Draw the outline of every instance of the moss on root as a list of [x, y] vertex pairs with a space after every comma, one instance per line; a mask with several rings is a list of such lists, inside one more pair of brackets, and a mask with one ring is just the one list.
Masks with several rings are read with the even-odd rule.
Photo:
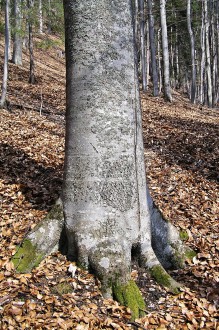
[[179, 290], [180, 284], [175, 281], [163, 268], [162, 266], [158, 265], [157, 265], [150, 268], [150, 272], [152, 276], [159, 284], [167, 288], [173, 293], [178, 294], [179, 292]]
[[173, 253], [171, 261], [172, 263], [172, 267], [175, 269], [184, 268], [187, 259], [192, 259], [196, 254], [191, 248], [184, 246], [184, 248], [183, 249], [179, 249], [177, 244], [170, 244], [173, 249]]
[[22, 244], [22, 245], [18, 247], [16, 252], [12, 259], [12, 263], [13, 262], [17, 272], [22, 273], [26, 273], [30, 272], [33, 268], [39, 265], [43, 258], [43, 255], [37, 251], [36, 247], [32, 244], [30, 240], [26, 239], [25, 239]]
[[164, 286], [168, 287], [170, 284], [170, 276], [165, 272], [161, 266], [157, 265], [155, 266], [153, 266], [150, 270], [151, 275], [153, 276], [158, 283]]
[[113, 294], [115, 299], [121, 304], [127, 306], [125, 307], [129, 307], [132, 313], [132, 320], [135, 320], [136, 318], [143, 317], [145, 313], [144, 311], [146, 306], [142, 296], [138, 287], [134, 281], [130, 280], [127, 284], [123, 285], [118, 283], [113, 285]]
[[197, 254], [195, 251], [189, 248], [185, 251], [185, 253], [184, 254], [186, 259], [190, 259], [190, 260], [194, 258]]
[[187, 232], [184, 230], [180, 230], [179, 232], [179, 236], [182, 241], [184, 241], [188, 240], [189, 236]]

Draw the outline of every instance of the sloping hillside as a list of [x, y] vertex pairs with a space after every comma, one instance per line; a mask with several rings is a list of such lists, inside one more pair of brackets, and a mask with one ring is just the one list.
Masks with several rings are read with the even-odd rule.
[[[197, 256], [188, 262], [186, 269], [172, 272], [173, 276], [186, 286], [178, 296], [173, 296], [160, 287], [141, 269], [134, 265], [132, 275], [140, 286], [148, 305], [145, 318], [130, 323], [130, 311], [111, 300], [104, 300], [101, 295], [98, 281], [91, 275], [78, 268], [73, 279], [68, 271], [69, 263], [63, 255], [55, 254], [47, 258], [30, 274], [17, 275], [9, 259], [15, 251], [15, 246], [20, 243], [28, 231], [36, 225], [45, 215], [61, 191], [64, 154], [65, 69], [64, 58], [60, 57], [61, 43], [56, 37], [48, 41], [45, 36], [37, 39], [35, 51], [37, 84], [32, 86], [28, 82], [29, 68], [28, 51], [24, 51], [24, 67], [18, 67], [10, 63], [9, 72], [8, 100], [10, 104], [9, 111], [0, 110], [0, 261], [0, 321], [1, 329], [175, 329], [219, 329], [217, 308], [219, 304], [219, 231], [218, 225], [219, 203], [218, 173], [219, 153], [219, 111], [189, 105], [191, 104], [179, 94], [175, 94], [174, 104], [165, 103], [162, 98], [154, 98], [147, 94], [142, 96], [144, 139], [148, 181], [153, 198], [162, 211], [181, 231], [182, 238], [197, 252]], [[3, 61], [3, 44], [0, 44], [1, 70]]]

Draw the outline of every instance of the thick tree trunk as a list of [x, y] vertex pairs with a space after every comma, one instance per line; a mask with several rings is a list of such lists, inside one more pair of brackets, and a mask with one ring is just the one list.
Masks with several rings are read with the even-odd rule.
[[[130, 307], [134, 313], [133, 317], [139, 317], [141, 309], [144, 309], [144, 303], [135, 284], [130, 279], [130, 271], [132, 251], [136, 252], [141, 265], [148, 268], [154, 277], [163, 285], [175, 290], [179, 286], [162, 267], [179, 266], [179, 255], [185, 250], [174, 227], [168, 222], [164, 220], [161, 214], [154, 205], [146, 186], [146, 182], [140, 106], [137, 73], [135, 62], [134, 41], [131, 1], [91, 0], [64, 0], [65, 13], [67, 102], [66, 125], [66, 149], [64, 173], [64, 184], [62, 197], [64, 212], [64, 223], [60, 204], [35, 231], [28, 236], [14, 258], [19, 263], [19, 255], [23, 256], [20, 269], [24, 270], [22, 266], [26, 259], [24, 255], [25, 247], [33, 246], [35, 257], [35, 264], [40, 261], [43, 255], [51, 252], [56, 245], [61, 234], [62, 227], [67, 238], [66, 251], [68, 258], [76, 261], [82, 266], [92, 270], [100, 279], [104, 296], [109, 297], [114, 296], [122, 303], [132, 300]], [[34, 265], [27, 262], [24, 266], [28, 270]], [[50, 241], [56, 227], [56, 240]], [[49, 245], [47, 251], [44, 242]], [[44, 236], [42, 243], [42, 232]]]
[[[68, 256], [79, 260], [80, 264], [94, 268], [103, 282], [103, 289], [111, 295], [111, 288], [108, 283], [116, 280], [115, 276], [126, 282], [129, 278], [129, 272], [132, 245], [139, 243], [141, 222], [148, 212], [148, 208], [146, 204], [146, 192], [141, 191], [145, 186], [144, 173], [139, 173], [139, 169], [144, 172], [144, 166], [141, 162], [139, 149], [143, 146], [136, 128], [140, 129], [139, 116], [139, 103], [133, 44], [132, 18], [130, 14], [130, 1], [117, 1], [116, 5], [108, 0], [100, 2], [89, 1], [89, 4], [81, 5], [76, 1], [65, 2], [67, 78], [67, 115], [65, 172], [63, 198], [68, 240]], [[150, 246], [150, 228], [149, 221], [144, 221], [146, 229], [142, 238], [144, 244]], [[76, 25], [72, 27], [73, 16], [80, 24], [80, 30]], [[96, 34], [87, 33], [96, 29]], [[83, 39], [83, 47], [79, 46]]]

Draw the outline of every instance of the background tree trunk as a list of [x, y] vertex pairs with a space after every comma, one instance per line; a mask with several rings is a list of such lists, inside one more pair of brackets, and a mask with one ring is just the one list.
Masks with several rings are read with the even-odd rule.
[[7, 89], [8, 77], [8, 69], [9, 51], [9, 8], [10, 2], [11, 1], [7, 0], [5, 2], [5, 48], [4, 63], [4, 67], [2, 83], [2, 92], [1, 96], [0, 105], [1, 108], [6, 107], [7, 107], [6, 102]]
[[208, 106], [211, 107], [213, 106], [212, 89], [212, 83], [211, 64], [210, 46], [209, 41], [209, 21], [208, 8], [208, 4], [207, 0], [204, 0], [204, 8], [205, 26], [205, 42], [206, 60], [206, 67], [207, 85], [207, 98]]
[[204, 14], [204, 9], [203, 7], [202, 16], [202, 26], [200, 34], [201, 44], [201, 55], [200, 72], [200, 103], [203, 104], [205, 103], [205, 65], [206, 56], [205, 47], [205, 26], [204, 19], [205, 21]]
[[139, 4], [140, 28], [140, 39], [141, 57], [141, 67], [142, 85], [142, 90], [145, 92], [147, 89], [147, 84], [146, 67], [147, 63], [146, 62], [146, 56], [145, 47], [146, 49], [145, 42], [145, 24], [144, 5], [144, 0], [139, 0]]
[[42, 34], [43, 32], [43, 13], [42, 4], [42, 0], [39, 0], [39, 33]]
[[191, 102], [194, 103], [195, 103], [196, 95], [196, 75], [195, 56], [195, 44], [194, 37], [191, 24], [191, 0], [187, 0], [187, 20], [188, 30], [190, 38], [191, 52], [191, 64], [192, 70], [191, 89]]
[[29, 43], [29, 48], [30, 62], [29, 81], [30, 84], [35, 84], [36, 81], [35, 76], [35, 65], [34, 61], [33, 44], [33, 24], [32, 19], [33, 21], [32, 14], [33, 14], [32, 12], [34, 4], [34, 0], [27, 0], [28, 12], [28, 25]]
[[15, 0], [14, 3], [14, 24], [13, 43], [13, 49], [12, 62], [17, 65], [22, 65], [22, 36], [21, 38], [22, 30], [22, 17], [21, 4], [21, 0]]
[[217, 24], [216, 24], [218, 17], [218, 13], [217, 2], [213, 2], [212, 0], [211, 7], [211, 30], [212, 58], [212, 93], [213, 107], [217, 104], [218, 96], [218, 57], [216, 43], [216, 38]]
[[151, 61], [152, 73], [153, 87], [153, 93], [155, 97], [158, 96], [159, 92], [158, 87], [158, 74], [157, 70], [156, 53], [155, 39], [154, 24], [154, 20], [152, 8], [152, 0], [148, 0], [147, 2], [148, 6], [149, 28], [149, 37], [150, 43]]
[[162, 44], [163, 64], [163, 70], [164, 90], [164, 96], [168, 101], [172, 102], [172, 98], [170, 84], [170, 79], [169, 60], [168, 41], [167, 27], [166, 20], [166, 7], [165, 9], [166, 0], [160, 0], [160, 14], [161, 26], [162, 40]]
[[161, 93], [163, 86], [163, 76], [162, 67], [161, 60], [162, 62], [161, 53], [161, 29], [158, 29], [157, 36], [157, 44], [158, 60], [158, 65], [159, 81], [159, 93]]

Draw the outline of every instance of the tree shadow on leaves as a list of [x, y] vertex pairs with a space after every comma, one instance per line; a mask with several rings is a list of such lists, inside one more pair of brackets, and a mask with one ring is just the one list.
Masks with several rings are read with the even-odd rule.
[[60, 194], [62, 182], [62, 172], [60, 168], [47, 167], [33, 159], [23, 151], [5, 143], [0, 143], [0, 177], [6, 184], [19, 184], [20, 191], [24, 194], [27, 201], [30, 202], [35, 209], [47, 209], [51, 207]]
[[182, 169], [194, 172], [202, 176], [208, 180], [219, 182], [219, 174], [218, 170], [219, 164], [219, 146], [218, 142], [219, 132], [219, 125], [212, 123], [208, 123], [197, 120], [179, 118], [166, 115], [157, 115], [154, 119], [154, 123], [156, 126], [156, 133], [153, 126], [147, 127], [147, 122], [144, 127], [147, 131], [146, 137], [144, 137], [144, 145], [146, 149], [151, 149], [157, 153], [166, 162], [170, 165], [179, 165]]

